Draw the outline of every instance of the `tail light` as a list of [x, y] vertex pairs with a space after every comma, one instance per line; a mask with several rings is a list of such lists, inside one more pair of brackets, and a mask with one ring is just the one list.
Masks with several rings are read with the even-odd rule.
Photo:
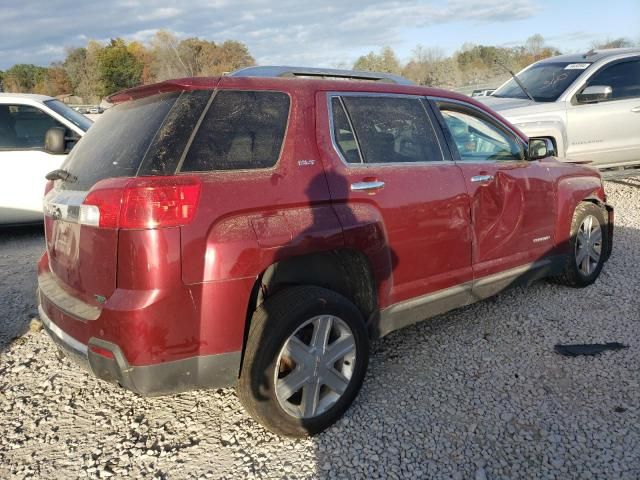
[[54, 186], [54, 182], [52, 180], [48, 180], [45, 185], [44, 193], [44, 197], [45, 196], [52, 190]]
[[145, 229], [180, 226], [191, 222], [195, 214], [200, 194], [201, 184], [197, 177], [185, 176], [173, 176], [169, 177], [157, 177], [119, 178], [102, 180], [94, 185], [87, 195], [80, 209], [80, 224], [104, 228], [135, 229]]

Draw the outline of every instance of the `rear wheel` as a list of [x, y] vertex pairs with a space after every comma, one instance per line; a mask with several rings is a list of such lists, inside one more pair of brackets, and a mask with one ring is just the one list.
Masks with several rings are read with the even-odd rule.
[[304, 436], [322, 431], [339, 419], [355, 398], [362, 384], [368, 363], [368, 338], [365, 323], [359, 311], [349, 300], [332, 291], [316, 287], [295, 287], [283, 291], [268, 299], [253, 315], [238, 387], [239, 398], [251, 416], [274, 433], [290, 436]]
[[593, 283], [599, 275], [603, 267], [608, 238], [606, 231], [607, 226], [602, 209], [590, 202], [583, 202], [577, 206], [573, 216], [569, 246], [569, 254], [562, 275], [554, 279], [559, 283], [575, 287], [584, 287]]

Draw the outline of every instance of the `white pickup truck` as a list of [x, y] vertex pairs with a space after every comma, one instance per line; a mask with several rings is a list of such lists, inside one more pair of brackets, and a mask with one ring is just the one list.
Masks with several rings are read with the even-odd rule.
[[73, 110], [58, 100], [43, 95], [0, 93], [0, 162], [3, 174], [3, 184], [0, 190], [0, 225], [10, 225], [43, 222], [42, 202], [47, 173], [60, 167], [68, 152], [90, 127], [93, 122], [83, 115]]
[[476, 99], [497, 111], [530, 137], [545, 137], [550, 139], [555, 147], [557, 157], [564, 160], [591, 161], [592, 165], [600, 169], [640, 165], [640, 48], [595, 50], [584, 54], [563, 55], [550, 58], [532, 64], [517, 74], [517, 80], [512, 78], [502, 85], [490, 96]]

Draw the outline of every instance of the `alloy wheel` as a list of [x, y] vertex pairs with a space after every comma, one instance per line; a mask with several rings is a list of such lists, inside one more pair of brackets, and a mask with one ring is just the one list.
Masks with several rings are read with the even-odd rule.
[[339, 400], [349, 385], [355, 367], [356, 357], [356, 346], [353, 332], [344, 321], [334, 315], [321, 315], [312, 318], [301, 325], [285, 342], [278, 356], [274, 380], [276, 397], [280, 406], [291, 416], [306, 419], [318, 416], [325, 412]]
[[578, 269], [582, 275], [587, 276], [591, 275], [599, 263], [602, 251], [602, 230], [598, 219], [592, 215], [588, 215], [583, 220], [576, 234], [575, 251], [575, 259]]

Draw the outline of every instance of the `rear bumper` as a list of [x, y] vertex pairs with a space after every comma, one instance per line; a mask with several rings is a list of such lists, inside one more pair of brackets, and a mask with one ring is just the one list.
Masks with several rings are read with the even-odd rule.
[[232, 352], [212, 355], [198, 356], [153, 365], [135, 366], [129, 365], [119, 346], [113, 343], [93, 337], [85, 344], [77, 340], [65, 332], [49, 318], [40, 304], [38, 308], [44, 329], [67, 357], [98, 378], [121, 386], [133, 392], [143, 395], [158, 395], [175, 393], [200, 388], [220, 388], [234, 385], [237, 379], [242, 352]]

